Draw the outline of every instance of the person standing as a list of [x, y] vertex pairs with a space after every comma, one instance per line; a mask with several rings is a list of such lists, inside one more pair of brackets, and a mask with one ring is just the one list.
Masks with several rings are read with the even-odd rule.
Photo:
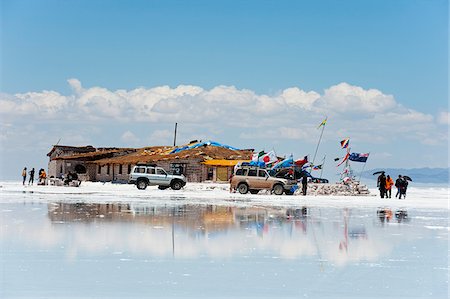
[[380, 197], [383, 198], [384, 198], [386, 191], [386, 177], [384, 172], [382, 172], [378, 178], [377, 183], [377, 185], [380, 191]]
[[27, 173], [27, 167], [24, 167], [23, 171], [22, 172], [23, 181], [23, 185], [25, 185]]
[[386, 179], [386, 198], [391, 198], [391, 189], [394, 183], [392, 178], [391, 178], [389, 174]]
[[34, 178], [35, 170], [33, 167], [32, 170], [29, 172], [30, 176], [28, 185], [30, 185], [30, 182], [32, 186], [34, 182]]
[[402, 181], [402, 177], [400, 174], [396, 180], [395, 185], [396, 189], [397, 187], [397, 192], [395, 196], [397, 198], [400, 194], [401, 190], [400, 189]]
[[303, 175], [302, 180], [302, 192], [305, 197], [307, 192], [307, 187], [308, 177], [305, 175]]

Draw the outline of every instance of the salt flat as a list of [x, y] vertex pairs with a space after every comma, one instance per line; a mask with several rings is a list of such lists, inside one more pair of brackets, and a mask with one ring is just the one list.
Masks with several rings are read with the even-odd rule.
[[185, 200], [190, 203], [203, 204], [226, 205], [232, 204], [242, 206], [262, 205], [267, 206], [280, 206], [287, 207], [300, 205], [334, 207], [376, 207], [383, 206], [413, 208], [449, 209], [449, 190], [448, 186], [436, 187], [408, 187], [407, 198], [401, 200], [394, 198], [396, 190], [393, 190], [393, 198], [387, 199], [381, 199], [378, 195], [378, 190], [370, 189], [371, 194], [367, 196], [339, 196], [307, 195], [279, 196], [267, 194], [243, 194], [229, 192], [229, 184], [211, 183], [188, 183], [183, 189], [176, 191], [170, 189], [166, 190], [160, 190], [156, 187], [149, 187], [145, 190], [139, 190], [133, 185], [92, 182], [83, 182], [80, 187], [22, 185], [20, 182], [1, 182], [0, 194], [9, 196], [1, 196], [0, 200], [9, 202], [19, 200], [53, 201], [58, 200], [69, 202], [104, 203], [118, 202], [137, 203], [168, 204], [175, 201]]

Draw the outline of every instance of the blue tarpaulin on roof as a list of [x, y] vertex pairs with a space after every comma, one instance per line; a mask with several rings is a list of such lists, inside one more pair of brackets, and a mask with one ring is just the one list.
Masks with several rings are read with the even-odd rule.
[[188, 149], [192, 149], [204, 146], [212, 146], [221, 147], [233, 150], [240, 150], [237, 148], [233, 147], [223, 144], [213, 141], [209, 141], [205, 142], [201, 142], [188, 146], [186, 145], [175, 149], [170, 152], [170, 154], [175, 153], [177, 153]]

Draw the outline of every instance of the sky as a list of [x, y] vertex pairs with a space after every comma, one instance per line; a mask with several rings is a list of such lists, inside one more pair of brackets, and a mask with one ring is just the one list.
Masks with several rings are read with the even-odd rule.
[[[1, 0], [0, 147], [0, 179], [19, 179], [23, 167], [46, 168], [48, 161], [46, 154], [58, 140], [64, 145], [81, 145], [131, 147], [172, 144], [174, 123], [178, 123], [177, 143], [182, 144], [194, 139], [213, 140], [241, 148], [273, 150], [280, 156], [293, 154], [295, 159], [308, 155], [312, 161], [320, 134], [319, 124], [328, 117], [316, 160], [317, 164], [325, 157], [325, 174], [333, 179], [339, 171], [333, 159], [345, 155], [338, 142], [349, 136], [352, 152], [371, 153], [366, 168], [401, 167], [448, 167], [449, 126], [448, 91], [448, 0], [351, 1], [109, 1], [89, 0], [61, 1]], [[355, 170], [362, 170], [362, 163], [354, 163]]]

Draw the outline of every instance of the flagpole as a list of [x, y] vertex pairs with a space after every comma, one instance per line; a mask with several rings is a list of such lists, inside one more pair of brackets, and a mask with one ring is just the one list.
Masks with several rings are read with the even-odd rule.
[[326, 155], [325, 153], [323, 160], [321, 171], [320, 176], [320, 180], [322, 177], [322, 175], [325, 162], [326, 156]]
[[[361, 177], [364, 170], [367, 162], [367, 159], [366, 160], [366, 161], [365, 161], [362, 169], [360, 173], [359, 181], [361, 181]], [[367, 158], [369, 157], [370, 156], [370, 152], [369, 151], [368, 156]]]
[[321, 141], [324, 130], [326, 123], [327, 117], [326, 116], [325, 123], [325, 124], [322, 125], [322, 130], [320, 135], [319, 140], [317, 144], [315, 152], [313, 158], [312, 165], [314, 165], [315, 160], [318, 149]]

